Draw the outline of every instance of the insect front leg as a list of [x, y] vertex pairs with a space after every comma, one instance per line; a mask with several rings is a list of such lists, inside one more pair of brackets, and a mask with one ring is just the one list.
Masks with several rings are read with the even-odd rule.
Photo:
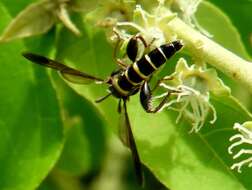
[[116, 63], [120, 68], [125, 69], [126, 69], [128, 65], [122, 61], [123, 60], [116, 58], [119, 56], [117, 55], [121, 45], [122, 44], [124, 40], [116, 29], [114, 27], [113, 32], [115, 35], [117, 39], [116, 42], [113, 52], [113, 58]]
[[120, 44], [123, 40], [120, 35], [118, 31], [115, 29], [113, 29], [113, 33], [114, 33], [117, 39], [116, 38], [116, 42], [113, 53], [113, 59], [116, 60], [117, 55]]
[[153, 87], [152, 91], [154, 91], [158, 88], [161, 83], [169, 80], [173, 80], [175, 78], [172, 76], [166, 76], [158, 80], [154, 87]]
[[125, 69], [129, 66], [127, 64], [123, 62], [124, 61], [120, 59], [116, 59], [116, 63], [120, 68]]

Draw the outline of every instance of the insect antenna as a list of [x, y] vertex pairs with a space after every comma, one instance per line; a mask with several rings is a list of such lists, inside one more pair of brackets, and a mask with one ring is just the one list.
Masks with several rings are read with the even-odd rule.
[[102, 97], [97, 99], [97, 100], [94, 101], [97, 103], [99, 103], [103, 101], [109, 97], [109, 96], [113, 94], [111, 92], [106, 95]]

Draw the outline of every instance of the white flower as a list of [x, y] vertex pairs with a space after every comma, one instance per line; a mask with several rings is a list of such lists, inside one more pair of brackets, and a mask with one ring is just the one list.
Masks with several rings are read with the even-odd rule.
[[[151, 14], [142, 9], [141, 5], [137, 5], [134, 11], [133, 16], [133, 20], [130, 22], [117, 22], [113, 30], [116, 34], [110, 38], [117, 43], [121, 40], [120, 47], [120, 52], [125, 53], [125, 49], [128, 43], [132, 36], [138, 35], [142, 37], [148, 46], [148, 49], [151, 50], [156, 48], [168, 42], [174, 41], [178, 37], [173, 33], [169, 33], [169, 35], [166, 35], [167, 31], [164, 33], [163, 27], [177, 15], [166, 11], [161, 2], [160, 4], [155, 10], [153, 14]], [[139, 50], [140, 52], [138, 57], [142, 57], [146, 47], [143, 46], [143, 43], [139, 43]]]
[[188, 66], [185, 59], [181, 58], [178, 62], [176, 66], [175, 72], [169, 76], [165, 76], [168, 78], [158, 85], [166, 91], [160, 95], [154, 97], [154, 100], [159, 100], [170, 92], [171, 96], [167, 101], [162, 108], [162, 110], [166, 108], [174, 110], [179, 113], [177, 117], [176, 122], [178, 123], [182, 117], [182, 116], [189, 120], [192, 126], [191, 132], [198, 132], [204, 125], [207, 117], [210, 112], [212, 115], [212, 120], [209, 122], [212, 124], [216, 121], [217, 117], [216, 111], [214, 107], [210, 101], [210, 94], [217, 96], [226, 96], [230, 95], [230, 89], [224, 85], [222, 81], [218, 77], [216, 71], [213, 69], [206, 69], [199, 66], [194, 65]]
[[[241, 132], [240, 133], [233, 135], [229, 140], [234, 143], [230, 145], [228, 149], [228, 153], [231, 154], [233, 154], [233, 149], [236, 148], [240, 147], [242, 145], [247, 144], [251, 144], [252, 146], [252, 129], [251, 131], [252, 122], [246, 122], [242, 124], [242, 125], [238, 123], [235, 123], [233, 128], [239, 132]], [[231, 166], [232, 171], [233, 170], [237, 169], [238, 172], [241, 173], [241, 167], [245, 165], [248, 165], [248, 167], [252, 167], [252, 155], [247, 158], [235, 163]], [[233, 159], [235, 159], [239, 158], [243, 155], [248, 155], [252, 154], [252, 147], [251, 145], [251, 149], [247, 149], [241, 148], [240, 149], [237, 153], [233, 155]]]
[[[215, 122], [217, 118], [216, 111], [214, 107], [209, 101], [209, 95], [203, 95], [198, 91], [188, 86], [182, 85], [180, 85], [175, 88], [166, 84], [162, 83], [161, 82], [160, 86], [168, 90], [177, 91], [176, 98], [168, 102], [164, 105], [160, 111], [166, 108], [174, 110], [180, 113], [178, 115], [175, 123], [178, 123], [183, 115], [187, 117], [191, 120], [192, 128], [190, 132], [198, 132], [204, 125], [207, 116], [210, 110], [212, 113], [213, 117], [210, 123], [214, 123]], [[154, 98], [157, 99], [161, 98], [168, 93], [163, 94]]]

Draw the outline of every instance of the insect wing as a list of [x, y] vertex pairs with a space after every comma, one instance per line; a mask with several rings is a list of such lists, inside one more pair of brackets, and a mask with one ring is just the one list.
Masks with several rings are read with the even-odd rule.
[[64, 79], [65, 79], [71, 82], [79, 84], [87, 84], [93, 82], [104, 82], [104, 80], [90, 75], [79, 71], [75, 69], [69, 67], [59, 62], [55, 61], [43, 56], [31, 53], [23, 53], [23, 56], [34, 63], [51, 68], [56, 70], [60, 72]]
[[119, 130], [120, 136], [121, 139], [124, 144], [130, 148], [132, 155], [135, 169], [137, 180], [141, 186], [144, 182], [144, 179], [141, 162], [139, 156], [134, 138], [131, 128], [129, 117], [127, 112], [126, 101], [125, 99], [123, 102], [123, 108], [121, 114], [121, 125]]
[[68, 70], [66, 71], [60, 71], [61, 74], [63, 78], [69, 81], [70, 82], [80, 84], [88, 84], [92, 82], [105, 82], [101, 79], [99, 79], [95, 77], [88, 75], [82, 72], [78, 72], [77, 70], [71, 71], [72, 70]]

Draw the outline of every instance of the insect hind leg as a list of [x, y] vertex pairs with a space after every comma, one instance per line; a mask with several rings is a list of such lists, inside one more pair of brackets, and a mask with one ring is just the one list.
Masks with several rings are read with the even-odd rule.
[[147, 81], [142, 85], [140, 92], [140, 101], [143, 107], [147, 113], [155, 113], [160, 111], [167, 102], [171, 94], [172, 95], [174, 93], [178, 93], [178, 91], [169, 91], [164, 94], [162, 101], [155, 107], [153, 107], [152, 103], [153, 99], [152, 92], [154, 92], [157, 88], [159, 85], [161, 83], [166, 80], [170, 80], [173, 78], [169, 77], [165, 77], [161, 79], [160, 79], [152, 90], [150, 88]]

